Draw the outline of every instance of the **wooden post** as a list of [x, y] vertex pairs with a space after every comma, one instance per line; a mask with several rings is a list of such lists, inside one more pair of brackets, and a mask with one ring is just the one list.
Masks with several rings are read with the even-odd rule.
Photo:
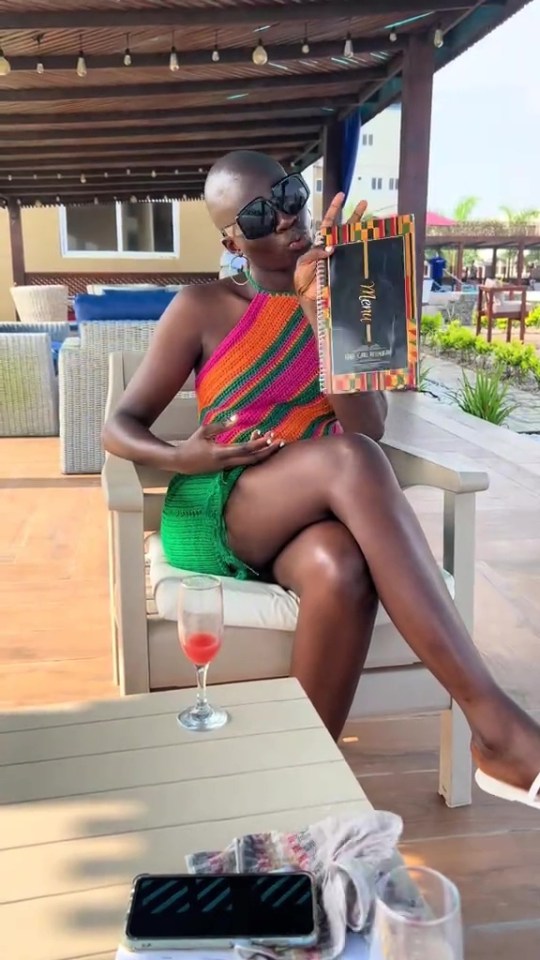
[[334, 121], [327, 125], [324, 131], [323, 146], [323, 216], [334, 197], [341, 189], [342, 151], [342, 133], [340, 121]]
[[404, 57], [399, 181], [398, 210], [399, 214], [413, 213], [415, 218], [417, 278], [417, 307], [419, 317], [421, 313], [423, 265], [425, 253], [427, 203], [434, 62], [435, 50], [431, 36], [417, 36], [411, 35]]
[[495, 279], [497, 274], [498, 250], [498, 249], [495, 245], [493, 249], [492, 260], [491, 275], [492, 279]]
[[21, 216], [21, 210], [18, 204], [10, 200], [8, 206], [12, 267], [13, 285], [24, 285], [25, 279], [24, 249]]
[[464, 248], [463, 243], [459, 243], [457, 247], [456, 268], [457, 286], [457, 290], [461, 291], [462, 287], [463, 267], [463, 262]]
[[520, 284], [523, 278], [524, 264], [524, 257], [525, 253], [524, 242], [521, 240], [518, 246], [516, 271], [517, 275], [517, 283]]

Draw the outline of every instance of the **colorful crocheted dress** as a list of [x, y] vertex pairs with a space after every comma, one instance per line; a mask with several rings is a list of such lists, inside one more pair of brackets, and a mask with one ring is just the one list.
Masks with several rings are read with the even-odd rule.
[[[241, 319], [225, 338], [197, 375], [196, 388], [200, 423], [210, 424], [236, 415], [234, 427], [226, 429], [217, 439], [222, 443], [234, 443], [249, 439], [255, 428], [263, 432], [272, 430], [287, 442], [341, 432], [341, 428], [328, 401], [320, 392], [318, 354], [315, 336], [295, 297], [258, 293]], [[229, 549], [224, 518], [225, 505], [232, 489], [245, 467], [240, 467], [214, 474], [191, 476], [176, 475], [170, 483], [165, 502], [162, 520], [162, 539], [165, 555], [170, 564], [183, 570], [248, 579], [255, 574]]]

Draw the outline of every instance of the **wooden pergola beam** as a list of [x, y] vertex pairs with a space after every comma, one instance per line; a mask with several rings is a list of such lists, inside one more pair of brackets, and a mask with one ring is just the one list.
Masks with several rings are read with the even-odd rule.
[[177, 27], [208, 26], [210, 16], [212, 24], [217, 26], [245, 24], [264, 25], [279, 22], [297, 22], [348, 19], [355, 17], [380, 16], [399, 17], [417, 13], [467, 9], [472, 4], [463, 0], [415, 0], [411, 5], [411, 0], [335, 0], [331, 3], [316, 0], [309, 4], [293, 4], [279, 7], [273, 4], [230, 6], [224, 8], [212, 7], [211, 13], [207, 6], [194, 7], [114, 10], [92, 8], [69, 11], [8, 11], [0, 14], [0, 32], [11, 31], [61, 29], [80, 30], [84, 29], [117, 28], [124, 31], [140, 27]]
[[7, 199], [11, 202], [25, 198], [33, 198], [44, 202], [46, 198], [64, 202], [64, 196], [84, 198], [92, 203], [96, 196], [100, 199], [130, 198], [133, 194], [138, 199], [149, 194], [164, 196], [168, 195], [176, 197], [190, 191], [201, 193], [204, 186], [204, 177], [196, 181], [167, 181], [154, 188], [147, 183], [134, 184], [131, 188], [121, 184], [111, 188], [102, 186], [98, 189], [82, 189], [78, 190], [73, 187], [63, 193], [53, 187], [48, 186], [46, 190], [40, 191], [26, 189], [16, 193], [8, 194]]
[[[309, 55], [302, 55], [300, 48], [301, 40], [294, 44], [265, 44], [270, 60], [276, 62], [299, 62], [303, 59], [311, 61], [343, 56], [344, 39], [310, 43]], [[366, 53], [394, 53], [406, 45], [407, 36], [398, 37], [396, 42], [389, 41], [387, 35], [355, 38], [353, 33], [355, 55]], [[147, 68], [168, 68], [169, 51], [145, 53], [132, 50], [132, 70]], [[229, 65], [243, 65], [250, 64], [254, 44], [250, 47], [220, 48], [219, 68]], [[85, 54], [88, 71], [114, 69], [122, 68], [123, 49], [117, 53], [99, 55]], [[76, 55], [49, 55], [42, 53], [41, 57], [46, 70], [74, 72]], [[182, 67], [207, 66], [212, 63], [210, 49], [179, 51], [179, 59]], [[9, 60], [12, 71], [34, 71], [36, 66], [36, 55], [10, 56]]]
[[19, 207], [13, 200], [8, 203], [10, 243], [13, 285], [24, 285], [25, 281], [25, 271], [24, 248], [21, 214]]
[[399, 174], [398, 209], [399, 214], [413, 213], [415, 217], [416, 278], [418, 315], [421, 315], [423, 267], [425, 244], [432, 108], [433, 83], [435, 60], [435, 50], [430, 37], [419, 35], [412, 38], [404, 61]]
[[48, 190], [40, 192], [23, 192], [5, 197], [0, 196], [0, 202], [7, 201], [8, 207], [12, 207], [54, 204], [68, 204], [74, 202], [95, 203], [95, 197], [100, 202], [113, 202], [117, 200], [129, 201], [132, 196], [136, 196], [138, 202], [147, 198], [159, 200], [181, 199], [184, 195], [201, 197], [204, 189], [204, 178], [197, 182], [174, 184], [168, 185], [166, 191], [161, 187], [157, 188], [147, 184], [136, 189], [125, 189], [85, 191], [69, 190], [63, 193], [57, 190]]
[[[137, 150], [136, 156], [129, 148], [121, 149], [113, 145], [109, 153], [57, 153], [40, 150], [38, 158], [31, 154], [9, 156], [0, 153], [0, 172], [14, 174], [24, 169], [33, 171], [45, 166], [55, 170], [61, 170], [66, 167], [77, 167], [81, 173], [87, 172], [93, 166], [101, 166], [107, 170], [109, 164], [120, 163], [127, 167], [144, 166], [148, 169], [165, 165], [174, 167], [191, 158], [192, 162], [199, 167], [202, 163], [200, 156], [222, 155], [224, 148], [222, 142], [213, 144], [205, 142], [181, 149], [170, 144], [157, 144], [153, 150], [151, 145], [145, 145], [145, 150]], [[256, 145], [259, 150], [291, 149], [302, 146], [303, 140], [291, 134], [290, 138], [283, 136], [274, 139], [258, 140]], [[253, 146], [253, 141], [239, 138], [226, 145], [229, 150], [250, 150]]]
[[274, 99], [268, 102], [254, 103], [235, 101], [221, 106], [218, 110], [214, 107], [175, 107], [150, 109], [128, 110], [128, 103], [125, 110], [76, 112], [52, 114], [34, 113], [0, 113], [0, 129], [13, 126], [17, 129], [34, 126], [47, 129], [53, 126], [64, 126], [73, 125], [73, 130], [88, 129], [93, 124], [144, 121], [182, 123], [194, 118], [210, 122], [217, 121], [225, 122], [252, 117], [259, 119], [270, 116], [283, 117], [289, 115], [311, 113], [329, 116], [342, 108], [357, 106], [358, 98], [349, 94], [330, 98], [326, 96], [322, 97], [291, 100], [287, 99]]
[[[132, 142], [144, 138], [153, 138], [153, 142], [159, 138], [191, 137], [195, 134], [203, 134], [213, 138], [242, 136], [253, 137], [260, 137], [260, 124], [255, 124], [253, 120], [242, 122], [222, 121], [215, 124], [201, 123], [164, 126], [151, 126], [95, 128], [91, 127], [81, 130], [34, 131], [30, 130], [16, 131], [2, 131], [2, 151], [29, 141], [44, 146], [59, 142], [72, 141], [77, 144], [95, 140], [112, 140], [116, 142], [125, 138]], [[312, 118], [286, 118], [272, 122], [268, 120], [264, 127], [265, 136], [269, 136], [292, 130], [296, 133], [318, 131], [322, 125], [322, 117]]]
[[164, 82], [88, 86], [80, 83], [67, 87], [48, 86], [44, 88], [0, 89], [0, 103], [73, 101], [130, 98], [173, 96], [180, 98], [185, 95], [216, 93], [220, 95], [238, 92], [250, 92], [256, 90], [275, 90], [320, 87], [322, 96], [328, 96], [328, 87], [336, 85], [357, 87], [385, 77], [385, 70], [378, 68], [344, 69], [339, 72], [282, 76], [268, 75], [259, 78], [233, 79], [223, 79], [219, 84], [212, 80], [179, 80]]
[[[36, 183], [41, 187], [58, 192], [57, 183], [63, 183], [66, 189], [70, 183], [77, 189], [84, 187], [80, 182], [80, 173], [76, 170], [68, 170], [63, 172], [59, 181], [57, 173], [53, 171], [43, 170], [38, 175], [23, 171], [18, 173], [8, 181], [5, 172], [0, 172], [0, 194], [9, 191], [13, 192], [27, 189], [31, 184], [32, 190], [36, 188]], [[126, 184], [149, 179], [148, 170], [148, 164], [142, 169], [133, 168], [128, 176], [125, 168], [111, 169], [106, 177], [100, 172], [91, 173], [87, 183], [95, 185], [99, 176], [99, 182], [105, 184]], [[165, 178], [180, 180], [189, 179], [200, 180], [202, 175], [199, 168], [185, 167], [181, 164], [177, 166], [170, 164], [166, 170], [156, 169], [159, 181]]]
[[[134, 158], [133, 152], [117, 153], [106, 156], [78, 156], [66, 157], [62, 154], [49, 156], [42, 153], [35, 160], [32, 155], [7, 159], [0, 153], [0, 187], [2, 174], [14, 176], [23, 170], [35, 171], [46, 169], [61, 172], [68, 169], [74, 169], [87, 175], [91, 174], [93, 170], [100, 169], [104, 172], [110, 171], [114, 166], [132, 169], [143, 166], [146, 170], [157, 169], [163, 166], [171, 167], [192, 166], [196, 168], [207, 166], [223, 153], [223, 145], [206, 144], [183, 152], [176, 150], [163, 155], [164, 148], [160, 149], [161, 157], [152, 151], [144, 156], [138, 155]], [[269, 153], [275, 152], [292, 151], [303, 143], [297, 138], [289, 140], [281, 138], [280, 140], [258, 141], [257, 147]], [[253, 142], [237, 140], [229, 145], [231, 150], [240, 150], [249, 149]]]

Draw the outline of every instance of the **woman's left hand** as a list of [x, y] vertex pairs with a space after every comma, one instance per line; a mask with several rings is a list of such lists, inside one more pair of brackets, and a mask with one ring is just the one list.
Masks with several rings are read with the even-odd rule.
[[[326, 259], [331, 255], [333, 248], [321, 246], [315, 241], [314, 246], [297, 261], [294, 277], [295, 290], [305, 314], [313, 325], [316, 321], [317, 275], [317, 265], [320, 260]], [[326, 213], [321, 224], [321, 232], [335, 225], [345, 200], [345, 194], [340, 193], [335, 196]], [[363, 199], [357, 205], [348, 221], [349, 224], [355, 224], [361, 220], [367, 208], [367, 202]]]

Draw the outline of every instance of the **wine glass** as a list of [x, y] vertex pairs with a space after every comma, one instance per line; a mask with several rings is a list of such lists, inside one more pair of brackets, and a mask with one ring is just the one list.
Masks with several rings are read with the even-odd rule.
[[224, 625], [222, 583], [217, 577], [202, 575], [193, 575], [182, 579], [180, 587], [178, 615], [178, 628], [180, 644], [186, 657], [194, 664], [196, 670], [197, 692], [195, 705], [179, 714], [178, 723], [186, 729], [193, 731], [203, 731], [217, 729], [225, 725], [230, 717], [225, 710], [213, 707], [209, 704], [206, 691], [208, 667], [219, 652], [222, 644]]
[[393, 870], [381, 880], [377, 895], [370, 956], [372, 960], [463, 960], [463, 939], [460, 900], [459, 892], [454, 884], [441, 874], [428, 868], [403, 866]]

